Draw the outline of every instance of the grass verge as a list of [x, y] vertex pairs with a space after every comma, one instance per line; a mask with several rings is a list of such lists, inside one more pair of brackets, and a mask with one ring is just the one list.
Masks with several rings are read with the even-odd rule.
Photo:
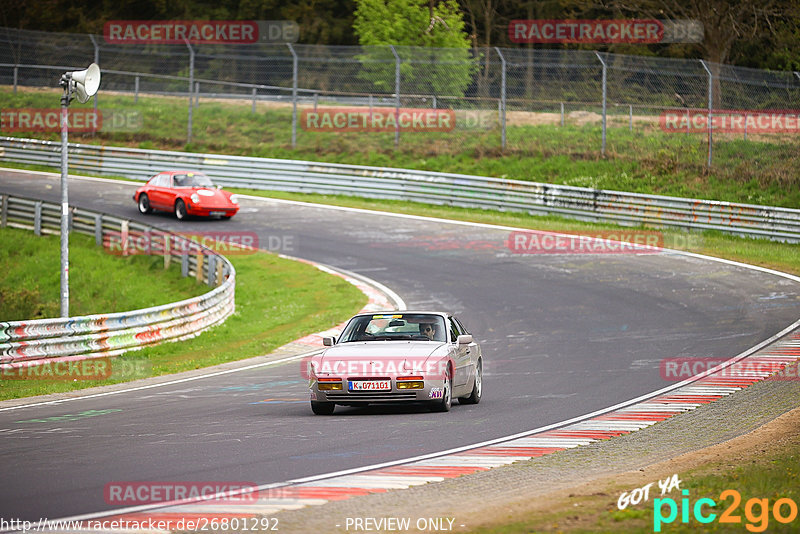
[[[596, 121], [582, 124], [570, 121], [564, 126], [542, 122], [542, 113], [517, 112], [507, 128], [507, 149], [500, 150], [500, 128], [477, 129], [458, 126], [452, 132], [402, 133], [399, 148], [394, 149], [394, 133], [347, 132], [325, 133], [297, 130], [297, 148], [291, 148], [292, 107], [284, 104], [260, 103], [253, 114], [250, 101], [201, 101], [193, 113], [193, 143], [186, 144], [188, 109], [185, 98], [142, 95], [136, 104], [132, 96], [104, 92], [100, 97], [100, 109], [111, 124], [112, 112], [136, 112], [141, 120], [132, 131], [102, 131], [95, 134], [69, 133], [73, 142], [120, 145], [150, 149], [163, 149], [384, 166], [470, 174], [636, 192], [800, 208], [800, 176], [794, 171], [800, 163], [800, 144], [795, 136], [777, 135], [751, 136], [746, 142], [740, 135], [722, 134], [715, 135], [713, 167], [706, 170], [707, 135], [662, 132], [655, 119], [635, 125], [634, 131], [629, 131], [627, 122], [613, 116], [608, 129], [606, 155], [600, 156], [601, 127]], [[0, 108], [53, 108], [57, 103], [58, 90], [20, 89], [16, 94], [7, 86], [0, 90]], [[59, 133], [15, 132], [7, 134], [57, 140]], [[75, 103], [74, 109], [90, 109]]]
[[[265, 354], [282, 345], [309, 333], [326, 329], [347, 319], [366, 303], [366, 297], [355, 287], [342, 279], [325, 274], [311, 265], [284, 259], [270, 253], [258, 252], [251, 255], [237, 255], [229, 257], [237, 270], [236, 312], [222, 324], [190, 340], [153, 346], [121, 356], [117, 359], [145, 372], [145, 377], [179, 372]], [[159, 293], [159, 279], [170, 279], [174, 277], [154, 274], [163, 271], [163, 259], [143, 256], [125, 259], [106, 255], [89, 240], [87, 252], [77, 253], [82, 236], [73, 236], [75, 255], [84, 253], [95, 262], [110, 262], [107, 268], [117, 270], [126, 282], [110, 286], [95, 265], [101, 279], [88, 280], [89, 288], [106, 285], [110, 293], [123, 286], [153, 285], [160, 304], [188, 297], [190, 292], [181, 293], [172, 298]], [[0, 400], [61, 392], [121, 382], [124, 378], [100, 381], [91, 380], [67, 382], [43, 380], [0, 380]], [[208, 287], [175, 275], [179, 283], [187, 283], [194, 294], [204, 293]], [[135, 305], [126, 304], [125, 309], [150, 306], [155, 302], [137, 300]], [[58, 239], [53, 244], [56, 261], [53, 265], [58, 268]], [[28, 256], [28, 263], [39, 263], [39, 256]], [[71, 272], [82, 270], [74, 260]], [[127, 287], [134, 295], [138, 291]], [[139, 266], [137, 270], [126, 263]], [[54, 296], [57, 305], [57, 287]]]

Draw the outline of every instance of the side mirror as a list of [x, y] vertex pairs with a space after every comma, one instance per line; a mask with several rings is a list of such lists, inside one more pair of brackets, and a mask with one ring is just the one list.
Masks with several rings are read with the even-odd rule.
[[459, 335], [457, 339], [457, 343], [460, 345], [473, 343], [473, 339], [472, 335], [466, 334], [468, 335]]
[[336, 341], [336, 338], [331, 336], [327, 336], [323, 337], [323, 345], [329, 347], [334, 345]]

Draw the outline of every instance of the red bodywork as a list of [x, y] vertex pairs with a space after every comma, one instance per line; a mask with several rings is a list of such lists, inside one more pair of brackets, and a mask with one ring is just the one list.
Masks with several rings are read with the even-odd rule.
[[[182, 170], [160, 172], [154, 176], [144, 185], [137, 189], [133, 197], [142, 213], [147, 213], [153, 210], [175, 213], [181, 220], [185, 215], [202, 216], [217, 216], [228, 219], [238, 212], [239, 207], [232, 193], [216, 188], [207, 176], [198, 172]], [[186, 210], [184, 214], [180, 208], [181, 201]], [[146, 195], [146, 199], [140, 202], [142, 195]]]

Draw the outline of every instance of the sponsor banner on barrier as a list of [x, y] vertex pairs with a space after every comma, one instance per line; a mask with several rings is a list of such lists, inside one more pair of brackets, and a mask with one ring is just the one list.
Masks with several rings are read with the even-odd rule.
[[306, 131], [321, 132], [393, 132], [397, 130], [404, 132], [451, 132], [456, 126], [456, 116], [454, 111], [449, 109], [402, 108], [397, 109], [382, 107], [378, 108], [354, 107], [336, 107], [332, 108], [307, 109], [302, 111], [300, 123], [302, 129]]
[[104, 499], [107, 504], [119, 506], [126, 506], [152, 504], [191, 499], [198, 504], [241, 504], [254, 503], [258, 501], [258, 489], [256, 484], [252, 482], [234, 481], [121, 481], [107, 483], [104, 487]]
[[199, 254], [248, 255], [253, 254], [263, 245], [268, 246], [271, 252], [294, 252], [294, 236], [269, 236], [266, 243], [260, 242], [258, 234], [254, 232], [205, 232], [172, 234], [161, 232], [147, 232], [131, 231], [126, 233], [109, 231], [104, 234], [103, 245], [107, 252], [116, 255], [136, 255]]
[[[82, 133], [124, 131], [137, 131], [143, 128], [143, 118], [141, 112], [136, 110], [98, 109], [91, 109], [69, 108], [68, 113], [68, 128], [71, 133]], [[57, 133], [61, 131], [61, 108], [9, 108], [0, 110], [0, 132], [44, 132]]]
[[636, 254], [660, 252], [664, 245], [664, 238], [662, 232], [638, 230], [625, 230], [613, 231], [609, 230], [589, 233], [588, 235], [568, 235], [521, 231], [514, 231], [510, 233], [506, 243], [507, 247], [511, 252], [519, 254]]
[[[747, 378], [766, 373], [773, 373], [768, 379], [775, 380], [795, 381], [800, 380], [800, 360], [787, 365], [774, 363], [768, 360], [757, 359], [746, 359], [714, 372], [713, 377], [721, 379], [730, 378]], [[681, 381], [708, 371], [724, 363], [726, 359], [718, 358], [700, 357], [694, 358], [688, 357], [665, 358], [660, 361], [659, 369], [661, 378], [666, 381]]]
[[702, 23], [695, 20], [679, 20], [671, 21], [651, 19], [626, 19], [604, 20], [572, 19], [539, 19], [535, 20], [511, 20], [508, 29], [509, 39], [515, 43], [558, 44], [559, 43], [611, 44], [619, 43], [638, 44], [673, 43], [697, 43], [702, 41], [704, 32]]
[[700, 110], [674, 109], [663, 111], [659, 116], [659, 126], [663, 131], [671, 133], [706, 133], [710, 130], [722, 133], [782, 133], [795, 134], [800, 133], [800, 110]]
[[113, 20], [105, 23], [103, 33], [105, 41], [110, 44], [143, 44], [147, 43], [160, 44], [223, 44], [286, 43], [296, 43], [299, 37], [299, 26], [295, 21], [283, 20], [279, 21], [186, 20]]

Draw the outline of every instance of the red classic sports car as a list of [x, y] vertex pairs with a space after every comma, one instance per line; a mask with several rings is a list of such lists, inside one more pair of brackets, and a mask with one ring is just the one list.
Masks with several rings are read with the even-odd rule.
[[188, 215], [205, 216], [215, 216], [228, 219], [237, 213], [239, 209], [238, 200], [236, 196], [215, 186], [207, 176], [201, 173], [192, 171], [179, 170], [162, 172], [154, 176], [144, 185], [136, 190], [133, 198], [136, 202], [141, 213], [146, 214], [155, 210], [173, 213], [180, 220], [185, 219]]

